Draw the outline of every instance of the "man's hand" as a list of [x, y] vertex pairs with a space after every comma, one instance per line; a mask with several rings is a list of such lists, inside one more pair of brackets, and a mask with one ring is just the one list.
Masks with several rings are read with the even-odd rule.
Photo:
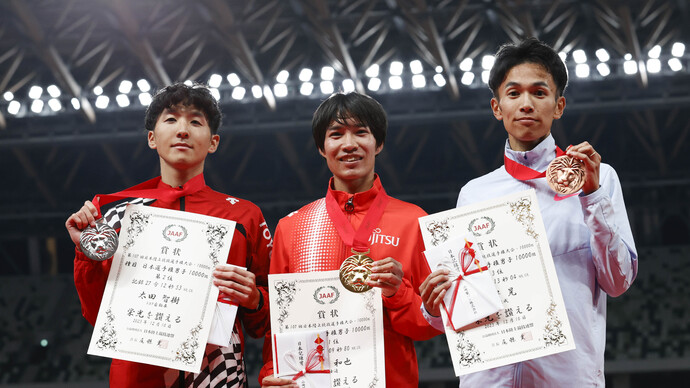
[[96, 218], [98, 215], [98, 211], [91, 201], [85, 201], [85, 202], [81, 209], [74, 213], [66, 220], [65, 225], [72, 241], [78, 248], [82, 230], [89, 226], [96, 226]]
[[451, 287], [452, 281], [449, 276], [449, 270], [445, 269], [441, 269], [434, 272], [429, 275], [420, 286], [420, 294], [426, 310], [433, 316], [440, 317], [440, 307], [447, 290]]
[[372, 272], [366, 282], [369, 286], [381, 288], [383, 296], [390, 297], [396, 293], [402, 282], [403, 272], [401, 263], [390, 257], [374, 262], [372, 266]]
[[291, 379], [282, 378], [274, 377], [274, 375], [271, 375], [264, 378], [261, 383], [261, 388], [268, 387], [275, 387], [277, 386], [287, 388], [297, 388], [299, 387], [297, 383]]
[[582, 161], [585, 168], [585, 183], [582, 188], [582, 192], [586, 195], [590, 194], [599, 188], [599, 179], [600, 165], [602, 158], [587, 141], [570, 147], [566, 150], [566, 154], [572, 157]]
[[218, 287], [221, 293], [234, 302], [248, 309], [253, 310], [257, 308], [260, 301], [260, 291], [256, 288], [255, 276], [252, 272], [226, 264], [218, 264], [215, 268], [213, 274], [214, 277], [213, 284]]

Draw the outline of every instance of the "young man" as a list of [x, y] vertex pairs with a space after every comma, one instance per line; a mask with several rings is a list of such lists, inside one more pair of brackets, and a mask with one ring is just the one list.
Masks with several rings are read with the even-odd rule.
[[[247, 380], [242, 356], [244, 344], [242, 326], [251, 337], [263, 337], [269, 328], [267, 275], [272, 244], [270, 233], [259, 208], [250, 202], [213, 191], [204, 182], [204, 163], [207, 155], [216, 151], [219, 143], [218, 131], [222, 116], [217, 103], [208, 90], [200, 85], [189, 86], [179, 83], [164, 88], [155, 95], [146, 112], [145, 126], [148, 131], [148, 145], [159, 154], [161, 176], [136, 186], [137, 190], [145, 189], [173, 195], [159, 200], [143, 199], [149, 206], [185, 211], [233, 220], [237, 222], [227, 263], [248, 268], [244, 270], [219, 263], [214, 272], [214, 283], [223, 295], [240, 305], [232, 334], [233, 344], [229, 347], [207, 345], [200, 375], [149, 365], [114, 359], [111, 364], [110, 387], [199, 387], [218, 386], [247, 387]], [[84, 316], [91, 324], [95, 324], [112, 260], [99, 262], [88, 259], [79, 249], [81, 230], [95, 223], [98, 211], [92, 202], [86, 201], [83, 207], [67, 219], [66, 227], [76, 247], [74, 263], [74, 277]], [[112, 223], [111, 215], [123, 210], [125, 202], [109, 209], [101, 209], [105, 219]]]
[[[618, 296], [629, 288], [637, 274], [637, 256], [618, 178], [613, 168], [601, 162], [602, 158], [587, 141], [568, 148], [566, 153], [584, 163], [586, 181], [579, 196], [555, 197], [544, 178], [525, 180], [515, 172], [517, 164], [541, 173], [556, 156], [556, 144], [550, 132], [553, 121], [561, 118], [566, 104], [563, 95], [567, 82], [567, 74], [565, 66], [555, 51], [533, 37], [515, 45], [504, 45], [498, 52], [490, 75], [489, 84], [494, 96], [491, 100], [491, 108], [497, 120], [502, 121], [508, 134], [505, 150], [505, 165], [486, 175], [471, 181], [460, 190], [458, 207], [532, 188], [536, 191], [551, 250], [576, 346], [574, 350], [460, 377], [460, 387], [579, 387], [604, 386], [604, 362], [606, 307], [606, 296]], [[439, 305], [450, 284], [445, 271], [436, 271], [430, 275], [421, 288], [426, 310], [433, 316], [439, 316]], [[434, 325], [442, 325], [439, 318], [429, 320]]]
[[[418, 288], [429, 272], [422, 256], [423, 246], [417, 218], [426, 214], [423, 210], [416, 206], [387, 196], [374, 169], [376, 156], [382, 150], [386, 134], [387, 122], [385, 112], [379, 103], [370, 97], [356, 93], [336, 93], [323, 102], [315, 112], [312, 123], [313, 136], [319, 152], [324, 158], [333, 176], [330, 180], [326, 196], [281, 219], [276, 230], [275, 244], [270, 273], [285, 273], [338, 270], [344, 259], [351, 255], [350, 247], [343, 242], [333, 221], [335, 215], [347, 220], [358, 233], [367, 213], [381, 212], [372, 234], [368, 234], [370, 255], [375, 261], [367, 285], [381, 288], [383, 297], [386, 385], [390, 387], [418, 387], [418, 369], [413, 340], [425, 340], [440, 333], [428, 325], [419, 309], [421, 303]], [[264, 366], [260, 374], [261, 386], [297, 386], [292, 380], [273, 377], [269, 334], [264, 347]], [[385, 239], [369, 237], [374, 235], [389, 236]], [[377, 206], [380, 197], [386, 205]]]

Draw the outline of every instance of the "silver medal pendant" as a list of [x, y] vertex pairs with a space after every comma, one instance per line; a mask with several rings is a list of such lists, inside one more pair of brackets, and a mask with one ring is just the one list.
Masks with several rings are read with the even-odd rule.
[[101, 219], [96, 221], [96, 226], [89, 226], [83, 230], [80, 239], [80, 250], [89, 258], [96, 261], [103, 261], [112, 257], [117, 250], [119, 238], [117, 232]]

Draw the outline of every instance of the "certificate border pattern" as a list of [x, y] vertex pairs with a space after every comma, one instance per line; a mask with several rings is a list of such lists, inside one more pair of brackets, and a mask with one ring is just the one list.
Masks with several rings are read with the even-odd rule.
[[280, 324], [280, 332], [284, 331], [283, 330], [283, 325], [289, 314], [288, 310], [290, 305], [294, 300], [295, 295], [297, 291], [296, 281], [284, 281], [282, 280], [274, 283], [274, 288], [277, 294], [277, 303], [279, 307], [279, 312], [278, 321]]
[[101, 349], [106, 349], [117, 350], [116, 346], [118, 342], [117, 338], [117, 334], [114, 328], [112, 323], [115, 319], [111, 309], [107, 309], [106, 314], [107, 321], [101, 328], [101, 335], [96, 343], [97, 346]]

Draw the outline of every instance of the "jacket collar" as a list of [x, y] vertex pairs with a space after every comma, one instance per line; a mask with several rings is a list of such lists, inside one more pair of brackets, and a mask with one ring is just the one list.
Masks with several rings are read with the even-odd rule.
[[333, 177], [329, 180], [328, 191], [332, 193], [338, 204], [340, 209], [345, 211], [345, 205], [352, 197], [352, 203], [354, 206], [353, 212], [367, 211], [376, 197], [382, 186], [378, 174], [375, 174], [375, 177], [372, 188], [363, 192], [359, 192], [353, 194], [342, 191], [336, 190], [333, 188], [334, 184], [334, 179]]
[[537, 171], [545, 171], [551, 161], [555, 158], [556, 154], [555, 152], [556, 146], [553, 136], [550, 134], [534, 148], [528, 151], [516, 151], [511, 149], [508, 140], [506, 140], [505, 149], [505, 155], [510, 159]]

